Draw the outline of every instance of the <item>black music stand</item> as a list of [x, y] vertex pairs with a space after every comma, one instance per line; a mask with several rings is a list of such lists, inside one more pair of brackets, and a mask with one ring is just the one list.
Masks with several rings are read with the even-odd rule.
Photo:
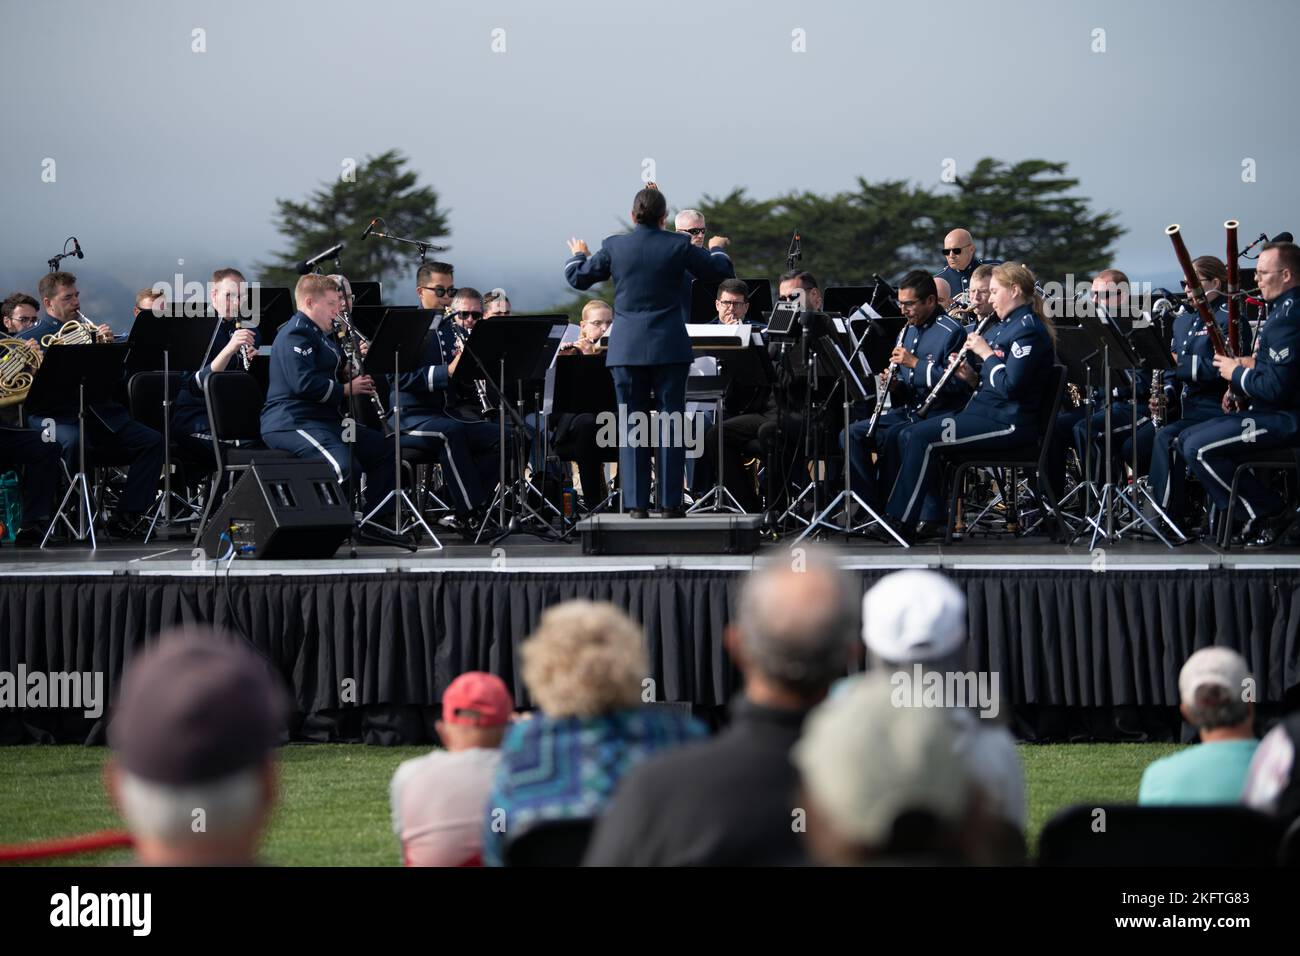
[[[852, 420], [851, 409], [854, 401], [864, 401], [876, 390], [868, 384], [873, 380], [861, 376], [854, 365], [852, 356], [833, 335], [823, 331], [819, 336], [821, 354], [828, 359], [843, 386], [843, 422], [845, 439], [844, 488], [821, 512], [817, 513], [792, 544], [797, 544], [805, 538], [823, 529], [843, 534], [847, 540], [856, 534], [863, 534], [874, 525], [882, 526], [905, 550], [910, 547], [907, 541], [864, 500], [851, 488], [851, 470], [848, 460], [849, 451], [848, 432]], [[871, 518], [867, 521], [855, 526], [853, 511], [855, 505], [863, 509]], [[831, 516], [842, 510], [844, 523], [841, 528], [831, 520]], [[893, 345], [886, 344], [891, 352]], [[883, 357], [876, 354], [878, 362]]]
[[164, 448], [163, 494], [151, 508], [152, 516], [143, 541], [147, 544], [157, 529], [161, 536], [171, 538], [175, 527], [170, 506], [173, 498], [190, 511], [189, 521], [199, 516], [192, 502], [173, 493], [171, 486], [171, 448], [170, 419], [172, 404], [169, 377], [173, 361], [183, 370], [202, 369], [207, 363], [220, 321], [216, 314], [170, 317], [145, 310], [135, 318], [128, 340], [130, 350], [126, 363], [126, 380], [137, 373], [161, 370], [163, 374], [162, 409]]
[[[1135, 323], [1127, 339], [1140, 363], [1140, 368], [1151, 371], [1151, 389], [1156, 389], [1161, 373], [1175, 368], [1168, 342], [1164, 340], [1161, 327], [1153, 323], [1139, 325]], [[1190, 540], [1152, 496], [1147, 484], [1138, 478], [1139, 471], [1137, 431], [1138, 406], [1136, 385], [1140, 369], [1135, 366], [1132, 370], [1133, 393], [1132, 398], [1134, 424], [1133, 428], [1132, 471], [1134, 478], [1134, 487], [1146, 500], [1150, 507], [1163, 523], [1169, 527], [1183, 544]], [[1143, 516], [1139, 510], [1139, 516], [1120, 529], [1121, 536], [1141, 523], [1152, 524], [1149, 519], [1138, 520]]]
[[[97, 549], [86, 468], [85, 410], [88, 402], [111, 401], [114, 388], [121, 379], [129, 346], [125, 343], [106, 344], [53, 346], [47, 349], [41, 366], [37, 371], [25, 404], [27, 414], [50, 417], [75, 411], [78, 424], [78, 470], [53, 517], [41, 544], [45, 547], [58, 521], [62, 520], [77, 541], [90, 538], [92, 550]], [[75, 495], [79, 523], [75, 528], [64, 512]]]
[[[501, 533], [489, 543], [493, 545], [519, 530], [550, 540], [558, 540], [546, 518], [532, 507], [528, 500], [529, 491], [540, 494], [526, 476], [526, 424], [519, 410], [510, 401], [505, 390], [506, 383], [516, 382], [521, 400], [526, 382], [536, 379], [539, 366], [545, 371], [561, 343], [550, 334], [557, 317], [499, 316], [476, 323], [463, 348], [463, 357], [451, 380], [464, 390], [474, 389], [474, 380], [482, 381], [497, 404], [499, 435], [499, 486], [487, 510], [497, 507]], [[515, 439], [516, 481], [508, 481], [506, 462], [506, 417], [511, 419]], [[540, 522], [541, 528], [531, 527], [520, 521], [520, 512], [525, 513], [525, 521]], [[515, 508], [507, 521], [507, 499], [513, 500]], [[487, 526], [487, 516], [475, 539], [481, 538]]]
[[[1123, 505], [1169, 548], [1174, 546], [1143, 513], [1132, 498], [1112, 481], [1112, 446], [1113, 440], [1111, 371], [1126, 373], [1139, 367], [1141, 362], [1124, 332], [1099, 305], [1095, 315], [1084, 314], [1080, 316], [1081, 326], [1092, 338], [1101, 355], [1103, 393], [1105, 397], [1103, 444], [1104, 465], [1102, 490], [1099, 495], [1096, 516], [1089, 516], [1085, 511], [1085, 522], [1093, 528], [1089, 551], [1094, 550], [1099, 539], [1110, 543], [1119, 539], [1114, 527], [1116, 511]], [[1137, 419], [1136, 378], [1133, 384], [1134, 423]], [[1090, 423], [1086, 432], [1088, 444], [1092, 441]], [[1087, 532], [1086, 526], [1076, 535], [1076, 539]], [[1136, 423], [1133, 436], [1136, 443]]]
[[740, 346], [696, 348], [696, 357], [712, 357], [717, 361], [719, 386], [715, 400], [715, 419], [717, 434], [716, 485], [693, 504], [687, 513], [745, 513], [744, 509], [725, 487], [724, 463], [725, 455], [725, 393], [732, 386], [762, 387], [774, 385], [776, 379], [775, 370], [760, 333], [751, 329], [747, 343]]
[[[797, 320], [790, 330], [805, 379], [803, 416], [804, 460], [814, 463], [824, 460], [819, 440], [821, 431], [816, 425], [822, 421], [822, 415], [818, 413], [816, 393], [820, 385], [819, 374], [829, 375], [836, 383], [823, 401], [828, 402], [834, 388], [840, 384], [839, 371], [824, 354], [823, 340], [840, 341], [841, 332], [835, 326], [834, 317], [825, 312], [806, 310], [798, 314]], [[802, 518], [796, 511], [806, 495], [812, 494], [812, 515], [817, 516], [823, 509], [821, 494], [823, 480], [815, 463], [810, 480], [776, 521], [777, 525], [790, 518], [800, 521], [806, 528], [812, 524], [811, 520]], [[800, 377], [792, 370], [792, 380]], [[778, 415], [778, 422], [783, 423], [784, 416]], [[847, 343], [847, 335], [842, 342]]]
[[364, 306], [373, 307], [383, 305], [382, 296], [382, 284], [377, 281], [351, 281], [353, 312], [358, 307]]
[[865, 303], [871, 302], [878, 287], [874, 284], [853, 286], [834, 286], [826, 288], [823, 292], [823, 309], [827, 312], [848, 316], [854, 313]]
[[[554, 364], [554, 381], [550, 414], [594, 414], [598, 421], [602, 415], [617, 417], [617, 397], [612, 377], [606, 365], [604, 352], [596, 354], [557, 355]], [[620, 492], [612, 489], [604, 499], [588, 508], [587, 517], [606, 509]]]
[[[1057, 327], [1056, 354], [1067, 370], [1067, 383], [1075, 385], [1082, 391], [1085, 421], [1091, 422], [1095, 403], [1093, 383], [1103, 377], [1102, 357], [1091, 334], [1078, 325], [1062, 325]], [[1070, 499], [1079, 493], [1083, 496], [1080, 512], [1086, 522], [1093, 501], [1099, 493], [1092, 478], [1091, 467], [1092, 441], [1087, 441], [1084, 446], [1081, 481], [1058, 504], [1058, 514], [1062, 519], [1075, 520], [1074, 515], [1068, 515], [1065, 509]], [[1051, 436], [1044, 436], [1047, 441]], [[1064, 489], [1057, 489], [1058, 494]]]
[[258, 329], [260, 343], [264, 347], [272, 344], [280, 328], [292, 318], [296, 310], [289, 287], [259, 287], [253, 303], [250, 289], [250, 301], [243, 310], [243, 315], [252, 315], [245, 320], [247, 327], [254, 327]]
[[[420, 366], [427, 337], [437, 333], [430, 330], [431, 313], [421, 310], [391, 310], [380, 322], [362, 364], [362, 372], [376, 380], [389, 375], [400, 390], [400, 368], [405, 367], [412, 371]], [[400, 401], [392, 408], [395, 469], [395, 485], [385, 498], [373, 507], [362, 519], [361, 526], [372, 525], [381, 530], [402, 537], [415, 528], [422, 528], [432, 540], [435, 550], [442, 550], [443, 545], [402, 487], [401, 426]], [[394, 523], [391, 530], [374, 519], [392, 500]], [[411, 520], [403, 521], [403, 505], [410, 510]]]

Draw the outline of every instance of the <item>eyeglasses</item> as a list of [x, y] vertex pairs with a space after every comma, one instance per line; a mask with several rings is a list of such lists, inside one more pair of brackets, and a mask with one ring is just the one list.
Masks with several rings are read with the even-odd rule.
[[704, 235], [706, 231], [705, 227], [697, 227], [695, 228], [685, 229], [680, 231], [688, 233], [693, 236], [700, 236]]
[[958, 255], [966, 249], [971, 247], [970, 246], [960, 246], [962, 247], [946, 248], [943, 249], [943, 254], [946, 256]]
[[428, 286], [420, 286], [417, 290], [428, 291], [439, 297], [448, 296], [454, 296], [458, 290], [456, 287]]
[[748, 305], [748, 300], [718, 300], [719, 306], [737, 308]]
[[465, 320], [471, 319], [475, 321], [482, 320], [484, 313], [481, 311], [470, 311], [463, 310], [451, 313], [454, 318], [467, 319]]
[[793, 302], [798, 301], [801, 297], [802, 293], [792, 293], [778, 296], [778, 301], [783, 302]]
[[922, 304], [923, 300], [918, 299], [904, 300], [899, 299], [898, 302], [899, 309], [908, 310], [918, 307]]
[[1256, 277], [1263, 275], [1279, 274], [1285, 270], [1281, 269], [1275, 270], [1268, 270], [1256, 269], [1254, 273]]

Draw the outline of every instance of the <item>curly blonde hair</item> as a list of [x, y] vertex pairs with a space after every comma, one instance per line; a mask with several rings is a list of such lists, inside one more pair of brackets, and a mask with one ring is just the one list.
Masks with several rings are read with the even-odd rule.
[[549, 607], [521, 650], [524, 682], [534, 700], [549, 717], [592, 717], [640, 705], [641, 682], [648, 668], [639, 627], [622, 610], [610, 603], [575, 600]]

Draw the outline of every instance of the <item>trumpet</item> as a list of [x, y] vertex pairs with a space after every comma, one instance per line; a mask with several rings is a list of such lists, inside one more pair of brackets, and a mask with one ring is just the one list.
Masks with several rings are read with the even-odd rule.
[[43, 358], [42, 354], [31, 341], [5, 337], [0, 339], [0, 408], [20, 404], [24, 401], [34, 380], [34, 374], [40, 366]]
[[90, 319], [78, 310], [76, 319], [70, 319], [63, 323], [58, 332], [49, 334], [41, 338], [40, 343], [42, 347], [47, 348], [53, 345], [77, 345], [94, 344], [100, 341], [99, 330]]

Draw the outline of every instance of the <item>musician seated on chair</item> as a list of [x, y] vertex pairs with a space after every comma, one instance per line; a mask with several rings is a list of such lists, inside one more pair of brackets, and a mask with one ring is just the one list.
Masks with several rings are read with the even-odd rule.
[[975, 245], [971, 233], [963, 228], [952, 229], [945, 237], [943, 252], [946, 263], [946, 267], [937, 274], [936, 278], [945, 280], [949, 287], [950, 293], [954, 295], [968, 289], [971, 277], [978, 266], [985, 264], [996, 265], [1001, 260], [993, 259], [981, 259], [975, 255]]
[[27, 428], [13, 428], [0, 425], [0, 472], [21, 467], [22, 527], [16, 531], [14, 544], [20, 548], [39, 544], [42, 540], [53, 514], [56, 494], [60, 486], [60, 448], [56, 443], [44, 441], [41, 435]]
[[38, 320], [40, 304], [36, 299], [22, 292], [15, 292], [4, 299], [0, 307], [0, 315], [3, 319], [4, 332], [8, 335], [13, 336], [34, 326]]
[[[618, 446], [602, 447], [597, 439], [599, 432], [596, 414], [566, 412], [551, 416], [550, 423], [553, 430], [552, 446], [559, 461], [577, 463], [584, 502], [588, 510], [597, 507], [608, 495], [604, 463], [618, 461]], [[591, 355], [599, 352], [599, 341], [609, 332], [613, 319], [613, 308], [602, 299], [592, 299], [583, 306], [578, 335], [574, 340], [561, 346], [561, 356], [581, 353]]]
[[326, 275], [304, 275], [297, 281], [294, 296], [299, 310], [278, 332], [271, 357], [267, 401], [261, 416], [262, 437], [268, 447], [288, 451], [299, 457], [326, 460], [346, 492], [351, 489], [350, 478], [361, 470], [366, 478], [365, 497], [372, 507], [379, 504], [394, 486], [394, 453], [391, 442], [381, 432], [364, 426], [351, 417], [348, 399], [355, 395], [360, 402], [375, 392], [372, 379], [363, 375], [339, 382], [341, 350], [331, 330], [343, 302], [338, 284]]
[[[455, 328], [472, 327], [482, 316], [482, 298], [475, 289], [455, 290], [454, 299], [449, 299], [450, 315], [435, 319], [434, 332], [426, 339], [420, 367], [403, 374], [391, 398], [391, 408], [401, 407], [402, 446], [438, 453], [464, 534], [478, 521], [498, 480], [498, 423], [485, 421], [474, 392], [462, 391], [451, 380], [461, 361], [474, 361], [462, 355], [460, 335]], [[450, 271], [429, 279], [446, 290], [444, 283], [450, 282]], [[436, 290], [423, 289], [421, 293], [433, 303]]]
[[[807, 379], [795, 348], [783, 357], [780, 347], [769, 343], [768, 350], [773, 359], [779, 381], [777, 387], [737, 387], [724, 394], [723, 450], [722, 463], [724, 488], [748, 514], [783, 509], [788, 501], [790, 482], [803, 455], [805, 441], [803, 414]], [[779, 302], [797, 304], [806, 311], [821, 311], [823, 294], [813, 273], [797, 269], [780, 276], [778, 287]], [[707, 430], [696, 472], [716, 478], [718, 455], [718, 423]], [[745, 463], [755, 460], [763, 464], [765, 481], [762, 496]]]
[[511, 312], [511, 304], [504, 289], [494, 288], [484, 295], [483, 299], [484, 315], [485, 319], [495, 316], [509, 316]]
[[417, 272], [417, 294], [421, 309], [445, 313], [450, 306], [457, 290], [454, 284], [454, 266], [448, 263], [437, 261], [422, 263]]
[[[1186, 466], [1174, 456], [1178, 436], [1193, 425], [1213, 419], [1223, 414], [1222, 403], [1228, 385], [1214, 365], [1214, 346], [1197, 309], [1192, 305], [1176, 313], [1170, 350], [1177, 367], [1163, 372], [1161, 389], [1152, 391], [1148, 411], [1155, 412], [1163, 395], [1166, 423], [1155, 432], [1149, 475], [1149, 489], [1157, 504], [1174, 521], [1180, 523], [1186, 516]], [[1227, 266], [1215, 256], [1207, 255], [1193, 259], [1193, 268], [1206, 295], [1207, 305], [1226, 341], [1228, 337], [1228, 297], [1220, 292], [1227, 282]], [[1234, 348], [1238, 355], [1249, 355], [1251, 338], [1243, 307], [1238, 320]]]
[[138, 317], [141, 312], [154, 310], [156, 305], [159, 313], [166, 304], [164, 294], [151, 286], [138, 290], [135, 296], [135, 305], [133, 311], [133, 317]]
[[[1251, 357], [1213, 356], [1214, 366], [1243, 404], [1241, 409], [1186, 428], [1177, 441], [1177, 449], [1221, 515], [1225, 514], [1237, 465], [1279, 448], [1294, 448], [1300, 441], [1300, 248], [1291, 242], [1264, 244], [1258, 259], [1255, 277], [1268, 309]], [[1269, 547], [1284, 539], [1296, 520], [1294, 502], [1286, 502], [1277, 491], [1267, 487], [1253, 471], [1246, 471], [1239, 480], [1235, 519], [1248, 520], [1242, 536], [1249, 546]]]
[[[892, 377], [887, 370], [881, 373], [881, 381], [890, 380], [890, 410], [880, 414], [871, 433], [872, 418], [854, 422], [848, 429], [848, 455], [852, 489], [874, 508], [879, 508], [894, 483], [898, 469], [898, 439], [900, 427], [916, 420], [918, 408], [939, 384], [951, 355], [959, 351], [967, 335], [959, 322], [948, 315], [938, 298], [935, 279], [922, 270], [913, 270], [902, 279], [897, 292], [899, 306], [907, 322], [889, 360], [895, 368]], [[972, 394], [970, 385], [955, 374], [949, 377], [927, 414], [932, 417], [961, 409]], [[941, 506], [921, 515], [922, 521], [937, 522], [943, 518]], [[840, 442], [843, 448], [845, 435], [841, 431]]]
[[961, 412], [934, 415], [903, 427], [898, 437], [900, 467], [886, 506], [888, 522], [905, 538], [920, 539], [926, 531], [917, 523], [921, 514], [934, 514], [941, 505], [942, 452], [947, 448], [964, 451], [990, 451], [1017, 448], [1040, 440], [1038, 418], [1055, 362], [1054, 329], [1042, 312], [1041, 300], [1037, 298], [1033, 274], [1022, 265], [1009, 263], [994, 267], [991, 282], [991, 302], [1000, 320], [983, 336], [971, 333], [963, 344], [983, 362], [978, 374], [964, 361], [957, 374], [977, 390]]
[[[139, 520], [155, 499], [164, 460], [163, 435], [132, 419], [127, 409], [116, 401], [106, 400], [89, 404], [85, 411], [87, 450], [97, 457], [129, 463], [124, 493], [114, 516], [105, 528], [112, 537], [131, 538], [140, 535]], [[39, 342], [43, 336], [57, 334], [65, 323], [79, 318], [79, 295], [74, 274], [54, 271], [42, 277], [38, 288], [47, 316], [17, 336]], [[54, 435], [63, 452], [64, 463], [70, 475], [79, 469], [79, 428], [76, 396], [71, 396], [68, 405], [54, 414], [42, 415], [28, 414], [26, 425], [33, 430], [44, 431], [46, 418], [54, 420]], [[93, 333], [97, 341], [113, 341], [113, 333], [108, 325], [99, 325]]]
[[[1112, 393], [1109, 397], [1111, 408], [1111, 479], [1117, 482], [1133, 462], [1134, 440], [1138, 443], [1137, 453], [1139, 474], [1146, 472], [1154, 435], [1148, 410], [1151, 378], [1150, 370], [1138, 369], [1135, 382], [1133, 371], [1111, 373]], [[1130, 283], [1126, 274], [1117, 269], [1107, 269], [1097, 275], [1092, 284], [1092, 303], [1126, 335], [1130, 334], [1137, 309], [1136, 299], [1130, 296]], [[1094, 390], [1095, 410], [1090, 420], [1077, 422], [1074, 429], [1075, 443], [1080, 463], [1090, 454], [1094, 480], [1103, 480], [1105, 464], [1105, 406], [1108, 399], [1098, 383]], [[1091, 433], [1092, 448], [1090, 453], [1084, 447]]]
[[247, 350], [249, 361], [256, 352], [261, 338], [256, 328], [236, 328], [241, 315], [241, 304], [245, 301], [246, 279], [237, 269], [227, 267], [215, 270], [208, 285], [209, 304], [219, 320], [208, 351], [208, 363], [195, 373], [186, 373], [183, 385], [176, 398], [171, 423], [172, 435], [206, 441], [210, 439], [210, 429], [205, 400], [206, 382], [213, 373], [229, 370], [247, 371], [240, 349]]

